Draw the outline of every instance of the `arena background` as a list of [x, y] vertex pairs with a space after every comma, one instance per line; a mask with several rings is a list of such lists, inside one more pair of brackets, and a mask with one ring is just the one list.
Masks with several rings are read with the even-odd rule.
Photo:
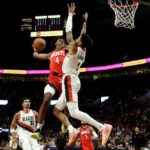
[[[150, 140], [149, 129], [150, 120], [149, 116], [150, 98], [149, 94], [150, 88], [150, 75], [149, 64], [144, 64], [130, 67], [106, 71], [87, 73], [81, 73], [80, 75], [82, 86], [79, 96], [80, 101], [79, 102], [80, 109], [87, 112], [95, 118], [103, 122], [111, 122], [115, 127], [110, 141], [118, 139], [117, 131], [122, 133], [122, 141], [116, 142], [119, 146], [122, 144], [125, 138], [124, 129], [132, 132], [137, 124], [145, 135], [146, 139]], [[76, 15], [74, 18], [74, 26], [73, 31], [76, 37], [80, 32], [82, 20], [82, 15], [85, 11], [89, 11], [89, 18], [87, 30], [94, 40], [94, 46], [88, 51], [86, 60], [83, 67], [99, 66], [112, 64], [146, 58], [150, 57], [150, 46], [149, 42], [150, 26], [150, 7], [146, 5], [139, 5], [135, 18], [135, 28], [131, 30], [122, 28], [117, 28], [113, 25], [114, 19], [114, 13], [106, 2], [105, 0], [81, 0], [74, 0], [77, 6]], [[64, 31], [64, 21], [67, 16], [67, 4], [70, 0], [48, 1], [41, 1], [43, 2], [31, 1], [21, 1], [16, 4], [12, 1], [8, 3], [6, 2], [0, 6], [0, 19], [1, 17], [0, 30], [1, 40], [0, 69], [48, 69], [48, 62], [33, 59], [32, 54], [33, 51], [31, 45], [34, 38], [30, 38], [30, 30], [21, 31], [22, 21], [23, 18], [32, 18], [38, 15], [47, 15], [60, 14], [62, 17], [62, 22], [61, 27]], [[21, 97], [27, 96], [31, 97], [32, 103], [32, 108], [38, 110], [42, 100], [43, 90], [48, 75], [22, 75], [0, 74], [0, 99], [8, 99], [8, 105], [4, 106], [0, 106], [0, 128], [2, 132], [0, 134], [0, 146], [3, 147], [3, 141], [8, 141], [8, 130], [12, 117], [16, 111], [20, 110], [20, 101]], [[52, 114], [53, 106], [50, 106], [46, 119], [46, 123], [43, 132], [45, 136], [45, 143], [49, 143], [47, 139], [51, 137], [55, 137], [55, 133], [60, 130], [60, 123], [56, 120]], [[51, 48], [50, 43], [53, 37], [46, 37], [47, 46], [44, 52], [48, 52]], [[101, 103], [100, 98], [103, 96], [109, 96], [109, 98], [106, 102]], [[81, 124], [72, 118], [71, 120], [76, 127], [77, 127]], [[57, 99], [58, 95], [53, 98]]]

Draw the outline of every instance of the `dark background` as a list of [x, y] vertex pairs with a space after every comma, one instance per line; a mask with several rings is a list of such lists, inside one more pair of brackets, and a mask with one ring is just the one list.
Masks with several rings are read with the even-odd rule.
[[[87, 30], [94, 40], [94, 46], [88, 51], [86, 61], [83, 66], [94, 66], [105, 65], [149, 57], [150, 55], [150, 44], [149, 40], [150, 30], [150, 7], [140, 4], [135, 17], [135, 28], [131, 30], [127, 29], [114, 27], [113, 23], [115, 18], [114, 13], [106, 2], [106, 0], [74, 0], [77, 6], [74, 18], [73, 32], [76, 38], [80, 31], [82, 23], [82, 15], [85, 11], [89, 11], [89, 17]], [[111, 123], [117, 124], [123, 120], [125, 125], [127, 125], [125, 118], [125, 114], [133, 111], [138, 112], [137, 108], [149, 108], [150, 104], [150, 85], [149, 64], [145, 65], [141, 65], [141, 70], [136, 66], [101, 72], [97, 72], [96, 74], [82, 73], [86, 76], [81, 76], [81, 89], [79, 93], [79, 105], [82, 110], [91, 114], [95, 113], [100, 119], [105, 121], [107, 114], [114, 117], [112, 117]], [[30, 0], [22, 1], [4, 1], [0, 6], [0, 55], [0, 69], [48, 69], [48, 62], [33, 59], [32, 54], [33, 51], [31, 45], [34, 38], [30, 38], [30, 31], [21, 32], [21, 18], [32, 18], [36, 15], [44, 15], [61, 14], [62, 18], [62, 24], [67, 15], [67, 4], [70, 0], [44, 0], [40, 1]], [[30, 97], [32, 102], [32, 108], [38, 111], [43, 98], [43, 92], [47, 79], [47, 75], [43, 76], [10, 75], [2, 74], [0, 77], [0, 99], [8, 99], [9, 103], [5, 106], [1, 106], [0, 111], [0, 127], [9, 128], [14, 113], [21, 109], [20, 99], [25, 96]], [[51, 107], [47, 114], [46, 121], [46, 127], [53, 129], [57, 125], [56, 119], [52, 114], [52, 109]], [[136, 123], [136, 119], [140, 122], [143, 117], [144, 110], [140, 110], [139, 117], [133, 117], [133, 123]], [[51, 51], [50, 43], [53, 38], [45, 38], [47, 42], [47, 46], [45, 52]], [[100, 102], [100, 97], [109, 95], [109, 100], [103, 103]], [[6, 133], [0, 135], [0, 140], [7, 136]], [[52, 99], [57, 99], [59, 95], [55, 95]], [[130, 111], [126, 111], [126, 107], [129, 107]]]
[[[87, 30], [89, 34], [90, 34], [94, 41], [94, 46], [89, 50], [87, 54], [87, 58], [84, 66], [93, 66], [104, 65], [137, 59], [145, 58], [150, 56], [149, 33], [150, 35], [150, 7], [145, 5], [140, 4], [137, 10], [135, 18], [135, 28], [131, 30], [130, 29], [118, 28], [114, 27], [113, 23], [114, 21], [114, 13], [105, 0], [74, 0], [77, 6], [76, 11], [76, 15], [74, 18], [74, 26], [73, 31], [76, 38], [79, 33], [81, 28], [82, 22], [82, 14], [87, 10], [89, 14], [89, 18]], [[21, 32], [21, 19], [30, 17], [32, 18], [36, 15], [42, 15], [61, 14], [62, 18], [62, 22], [67, 16], [67, 3], [72, 2], [68, 0], [59, 0], [55, 1], [47, 0], [41, 1], [21, 1], [17, 3], [12, 2], [4, 2], [4, 4], [0, 6], [0, 28], [1, 33], [0, 64], [0, 69], [23, 69], [48, 68], [48, 62], [41, 62], [32, 58], [32, 51], [31, 44], [34, 38], [30, 38], [30, 32], [28, 31]], [[50, 50], [50, 42], [53, 38], [45, 38], [47, 42], [47, 50]]]

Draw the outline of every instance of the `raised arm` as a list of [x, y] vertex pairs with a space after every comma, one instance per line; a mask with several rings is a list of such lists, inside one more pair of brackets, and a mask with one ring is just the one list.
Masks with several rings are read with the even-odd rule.
[[68, 3], [67, 7], [68, 5], [68, 16], [66, 24], [66, 30], [65, 28], [66, 34], [66, 38], [68, 43], [70, 43], [73, 39], [72, 29], [73, 25], [73, 16], [75, 13], [74, 12], [76, 7], [75, 3], [71, 3], [70, 6]]
[[82, 28], [80, 33], [80, 37], [84, 32], [85, 34], [87, 30], [87, 26], [88, 14], [86, 11], [83, 15], [83, 23]]

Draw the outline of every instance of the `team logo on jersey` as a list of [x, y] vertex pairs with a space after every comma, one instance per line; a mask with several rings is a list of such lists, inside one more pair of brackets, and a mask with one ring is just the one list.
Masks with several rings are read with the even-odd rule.
[[26, 117], [22, 117], [22, 121], [34, 121], [34, 116], [24, 116]]
[[65, 56], [65, 51], [58, 51], [53, 53], [52, 53], [50, 57], [52, 58], [53, 57], [63, 55], [61, 56]]

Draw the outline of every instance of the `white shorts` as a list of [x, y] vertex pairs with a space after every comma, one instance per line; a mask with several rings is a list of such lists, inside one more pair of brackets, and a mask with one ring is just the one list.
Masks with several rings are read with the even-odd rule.
[[56, 93], [56, 89], [49, 84], [47, 84], [44, 89], [44, 94], [47, 93], [51, 93], [52, 95], [52, 96]]
[[19, 146], [24, 150], [40, 150], [40, 146], [37, 141], [37, 140], [32, 138], [31, 135], [31, 133], [24, 132], [20, 132], [18, 133], [19, 137]]
[[80, 89], [81, 85], [80, 81], [78, 77], [79, 76], [73, 75], [64, 75], [62, 81], [62, 92], [55, 106], [57, 109], [62, 110], [65, 108], [68, 102], [74, 102], [78, 103], [78, 93]]

